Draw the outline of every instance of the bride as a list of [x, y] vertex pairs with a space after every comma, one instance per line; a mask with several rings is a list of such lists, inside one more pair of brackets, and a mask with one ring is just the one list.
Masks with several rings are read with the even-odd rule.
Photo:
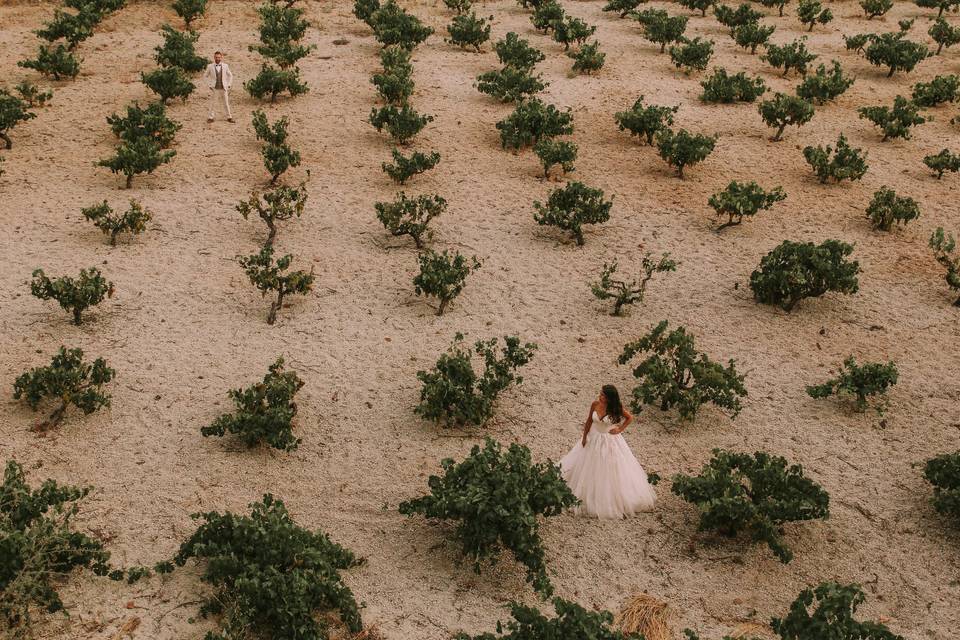
[[582, 501], [577, 511], [601, 518], [618, 519], [642, 511], [653, 510], [657, 495], [649, 483], [645, 472], [621, 434], [632, 421], [632, 416], [622, 407], [617, 389], [612, 385], [605, 385], [590, 408], [590, 413], [585, 423], [581, 440], [560, 462], [562, 474], [570, 489]]

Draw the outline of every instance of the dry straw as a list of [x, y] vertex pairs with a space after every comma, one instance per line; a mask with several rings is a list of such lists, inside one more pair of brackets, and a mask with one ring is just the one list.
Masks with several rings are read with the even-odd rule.
[[645, 593], [641, 593], [634, 596], [625, 603], [615, 618], [615, 624], [626, 633], [638, 633], [646, 640], [673, 640], [674, 637], [667, 623], [667, 619], [670, 614], [667, 604]]

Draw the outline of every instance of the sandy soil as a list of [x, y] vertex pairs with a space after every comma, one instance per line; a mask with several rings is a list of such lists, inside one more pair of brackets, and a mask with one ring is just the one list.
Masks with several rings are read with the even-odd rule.
[[[0, 186], [0, 214], [5, 218], [0, 276], [0, 457], [22, 461], [36, 481], [46, 478], [98, 487], [85, 505], [80, 525], [105, 539], [119, 563], [149, 563], [169, 557], [193, 528], [189, 514], [201, 510], [241, 510], [267, 490], [283, 498], [302, 525], [321, 528], [369, 561], [346, 577], [371, 624], [391, 639], [440, 640], [457, 631], [490, 631], [510, 599], [536, 602], [519, 566], [507, 559], [478, 576], [462, 563], [444, 527], [398, 515], [397, 503], [420, 493], [442, 457], [460, 457], [485, 435], [529, 445], [537, 458], [558, 458], [574, 443], [589, 403], [603, 382], [631, 388], [630, 371], [615, 364], [621, 345], [663, 318], [688, 326], [717, 359], [737, 358], [751, 394], [736, 422], [709, 408], [691, 425], [679, 425], [675, 415], [646, 410], [626, 437], [646, 467], [663, 475], [695, 472], [716, 447], [775, 452], [799, 463], [832, 494], [830, 520], [788, 528], [794, 562], [783, 565], [766, 550], [696, 538], [696, 512], [661, 485], [658, 511], [619, 523], [557, 516], [542, 526], [558, 596], [611, 610], [640, 589], [672, 603], [676, 631], [688, 626], [716, 638], [743, 621], [780, 615], [803, 587], [823, 580], [860, 581], [870, 596], [862, 611], [910, 639], [948, 640], [960, 625], [960, 537], [933, 509], [917, 463], [960, 446], [958, 311], [925, 242], [936, 225], [960, 232], [957, 175], [936, 181], [919, 160], [959, 141], [953, 108], [937, 108], [910, 140], [881, 143], [876, 129], [855, 115], [859, 105], [888, 103], [915, 82], [960, 69], [960, 51], [950, 51], [892, 79], [844, 49], [841, 34], [895, 29], [899, 18], [919, 16], [912, 37], [925, 39], [930, 13], [903, 1], [885, 19], [864, 20], [855, 1], [830, 2], [838, 20], [809, 34], [809, 48], [858, 76], [854, 88], [775, 144], [753, 105], [715, 106], [699, 103], [699, 77], [680, 74], [633, 23], [601, 12], [603, 1], [565, 1], [568, 12], [596, 25], [608, 65], [595, 77], [571, 77], [563, 48], [535, 32], [514, 0], [480, 3], [480, 13], [494, 16], [494, 39], [515, 30], [546, 52], [544, 99], [573, 110], [580, 156], [574, 178], [605, 190], [615, 201], [611, 222], [590, 231], [582, 249], [534, 223], [531, 204], [557, 185], [540, 180], [536, 156], [501, 151], [494, 124], [511, 111], [473, 89], [475, 76], [498, 65], [489, 45], [478, 55], [442, 42], [450, 15], [439, 1], [405, 3], [439, 32], [416, 51], [416, 109], [437, 116], [413, 146], [442, 153], [440, 167], [407, 186], [407, 193], [440, 193], [451, 205], [436, 223], [435, 246], [478, 255], [485, 264], [442, 318], [412, 291], [417, 256], [411, 244], [388, 237], [375, 218], [373, 202], [391, 199], [396, 189], [380, 169], [392, 146], [365, 122], [376, 95], [367, 78], [378, 66], [376, 42], [345, 0], [306, 3], [317, 51], [300, 65], [312, 92], [265, 108], [271, 116], [287, 115], [304, 164], [288, 180], [308, 179], [308, 213], [281, 228], [277, 245], [319, 276], [315, 295], [291, 301], [273, 328], [264, 323], [268, 305], [248, 283], [233, 256], [253, 252], [265, 236], [258, 222], [242, 220], [232, 206], [265, 180], [249, 118], [259, 104], [234, 90], [235, 124], [205, 122], [205, 95], [170, 106], [171, 116], [182, 123], [175, 161], [123, 191], [120, 179], [94, 166], [115, 144], [103, 118], [133, 101], [150, 99], [138, 76], [150, 67], [161, 24], [177, 21], [166, 2], [132, 2], [80, 46], [84, 72], [75, 82], [56, 83], [54, 104], [15, 130]], [[486, 429], [450, 432], [422, 422], [412, 412], [419, 392], [415, 371], [430, 366], [458, 330], [476, 338], [514, 333], [540, 345], [522, 388], [506, 394]], [[81, 574], [61, 589], [73, 616], [53, 618], [39, 629], [40, 638], [110, 638], [133, 616], [142, 619], [134, 638], [201, 638], [208, 625], [189, 623], [200, 588], [192, 570], [128, 587]], [[760, 257], [784, 239], [852, 241], [863, 269], [860, 294], [805, 302], [791, 316], [753, 302], [746, 284]], [[255, 382], [280, 353], [307, 382], [299, 397], [301, 449], [291, 454], [243, 450], [230, 440], [203, 439], [198, 430], [228, 408], [226, 390]], [[36, 416], [10, 396], [15, 375], [46, 362], [62, 343], [105, 358], [118, 370], [112, 409], [86, 417], [74, 415], [45, 439], [29, 431]], [[611, 117], [641, 95], [658, 104], [680, 104], [677, 125], [721, 135], [715, 153], [680, 182], [655, 154], [618, 131]], [[822, 381], [846, 355], [897, 362], [902, 376], [885, 420], [805, 396], [804, 385]], [[587, 288], [605, 259], [632, 266], [646, 250], [672, 252], [683, 264], [652, 283], [647, 302], [624, 318], [612, 318]], [[224, 48], [239, 84], [257, 71], [255, 2], [216, 0], [198, 26], [202, 53]], [[32, 298], [27, 282], [34, 267], [64, 275], [95, 264], [116, 284], [116, 294], [77, 328], [55, 304]], [[755, 220], [718, 235], [706, 198], [734, 178], [782, 185], [789, 198]], [[0, 11], [0, 79], [40, 79], [15, 65], [37, 46], [32, 32], [52, 13], [54, 4], [3, 1]], [[859, 184], [820, 186], [799, 151], [805, 144], [832, 143], [840, 132], [869, 152], [870, 171]], [[118, 207], [130, 197], [141, 198], [156, 218], [142, 237], [113, 248], [78, 212], [105, 198]], [[714, 64], [761, 74], [775, 90], [790, 90], [796, 84], [738, 48], [714, 19], [693, 16], [688, 31], [717, 41]], [[924, 215], [903, 230], [872, 232], [862, 211], [881, 184], [918, 199]], [[778, 43], [803, 33], [791, 8], [783, 19], [768, 11]]]

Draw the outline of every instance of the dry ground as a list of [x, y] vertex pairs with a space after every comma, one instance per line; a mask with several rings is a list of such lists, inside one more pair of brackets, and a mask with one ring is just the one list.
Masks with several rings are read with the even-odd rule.
[[[439, 1], [404, 3], [439, 31], [416, 51], [416, 109], [436, 116], [414, 145], [443, 154], [440, 167], [407, 186], [407, 193], [438, 192], [450, 202], [433, 244], [480, 256], [484, 265], [443, 318], [413, 292], [415, 250], [383, 233], [372, 205], [396, 190], [380, 169], [391, 144], [364, 122], [376, 97], [368, 76], [377, 68], [377, 45], [346, 0], [306, 2], [317, 51], [301, 64], [310, 94], [265, 107], [271, 116], [287, 115], [304, 164], [289, 179], [309, 178], [309, 211], [281, 229], [277, 245], [319, 276], [316, 294], [290, 302], [274, 328], [265, 324], [266, 307], [233, 259], [256, 249], [264, 230], [236, 214], [233, 205], [265, 180], [249, 116], [260, 105], [234, 90], [237, 125], [205, 123], [205, 95], [172, 105], [171, 116], [183, 123], [175, 160], [124, 192], [117, 177], [94, 166], [115, 144], [103, 118], [134, 100], [149, 100], [138, 74], [150, 68], [161, 24], [177, 21], [166, 2], [132, 2], [80, 46], [84, 73], [74, 82], [55, 83], [54, 104], [15, 130], [1, 183], [0, 277], [0, 457], [22, 461], [36, 482], [46, 477], [98, 487], [85, 506], [81, 525], [104, 538], [120, 563], [150, 563], [170, 556], [192, 529], [190, 512], [244, 508], [267, 490], [283, 498], [301, 524], [322, 529], [369, 561], [347, 575], [365, 617], [390, 639], [440, 640], [459, 630], [489, 631], [510, 599], [536, 602], [520, 568], [507, 559], [478, 577], [459, 558], [443, 527], [398, 515], [397, 503], [420, 492], [441, 458], [462, 455], [485, 434], [529, 445], [537, 458], [558, 458], [574, 443], [587, 408], [602, 382], [631, 388], [630, 372], [615, 363], [621, 345], [663, 318], [689, 326], [707, 352], [747, 370], [750, 395], [736, 422], [708, 408], [693, 425], [679, 426], [675, 415], [646, 410], [626, 437], [645, 466], [664, 475], [695, 472], [716, 447], [775, 452], [803, 465], [832, 495], [830, 520], [788, 528], [794, 562], [782, 565], [763, 547], [746, 548], [696, 538], [696, 513], [661, 484], [658, 511], [619, 523], [557, 516], [542, 526], [557, 594], [589, 606], [615, 609], [631, 593], [643, 589], [673, 604], [676, 624], [717, 638], [742, 621], [780, 615], [802, 587], [827, 579], [864, 583], [870, 598], [863, 611], [911, 639], [948, 640], [960, 625], [960, 538], [933, 510], [917, 462], [960, 447], [958, 311], [925, 242], [939, 224], [960, 233], [957, 175], [934, 180], [919, 160], [947, 145], [960, 151], [954, 108], [937, 108], [911, 140], [882, 143], [876, 129], [855, 115], [859, 105], [888, 103], [915, 82], [960, 69], [960, 51], [951, 51], [893, 79], [843, 49], [841, 34], [896, 29], [896, 19], [919, 16], [912, 37], [925, 39], [930, 12], [901, 1], [888, 17], [867, 22], [854, 1], [830, 2], [838, 20], [809, 34], [809, 48], [858, 76], [854, 88], [775, 144], [752, 105], [718, 106], [699, 103], [699, 77], [685, 77], [640, 34], [637, 24], [601, 12], [602, 0], [563, 2], [569, 12], [597, 25], [608, 66], [596, 77], [572, 77], [561, 47], [534, 31], [514, 0], [479, 3], [479, 13], [494, 16], [494, 39], [514, 29], [547, 53], [545, 100], [573, 109], [580, 155], [574, 177], [615, 197], [611, 223], [590, 231], [582, 249], [534, 223], [531, 204], [556, 186], [539, 179], [535, 156], [501, 151], [493, 124], [511, 111], [471, 87], [477, 74], [496, 67], [495, 54], [462, 52], [442, 41], [450, 15]], [[522, 388], [506, 394], [490, 427], [470, 432], [444, 430], [416, 419], [417, 370], [429, 366], [458, 330], [476, 338], [515, 333], [540, 345]], [[39, 630], [42, 638], [109, 638], [133, 615], [143, 620], [134, 638], [200, 638], [208, 626], [188, 623], [199, 588], [194, 571], [129, 587], [81, 575], [62, 588], [73, 617], [53, 619]], [[863, 272], [858, 295], [807, 301], [791, 315], [753, 303], [746, 284], [761, 256], [785, 239], [853, 241]], [[228, 440], [203, 439], [198, 430], [227, 408], [226, 391], [256, 381], [280, 353], [305, 380], [297, 427], [304, 444], [294, 454], [241, 450]], [[74, 415], [45, 439], [28, 430], [36, 416], [10, 397], [15, 375], [45, 362], [62, 343], [105, 358], [118, 370], [111, 409], [86, 417]], [[721, 135], [715, 154], [678, 181], [654, 153], [618, 131], [611, 118], [641, 95], [658, 104], [679, 104], [678, 125]], [[885, 420], [805, 396], [804, 385], [822, 381], [847, 356], [897, 362], [902, 374]], [[624, 318], [610, 318], [586, 286], [607, 259], [634, 266], [644, 250], [668, 251], [683, 262], [677, 273], [654, 280], [646, 303]], [[198, 27], [202, 53], [225, 48], [239, 84], [257, 71], [255, 1], [215, 0]], [[117, 288], [79, 329], [54, 304], [31, 298], [27, 282], [34, 267], [61, 275], [97, 264]], [[789, 199], [753, 221], [717, 235], [706, 198], [734, 178], [783, 185]], [[40, 78], [15, 66], [37, 46], [32, 31], [52, 14], [54, 4], [3, 1], [0, 5], [0, 79]], [[870, 171], [859, 184], [823, 187], [814, 180], [799, 151], [807, 144], [832, 143], [840, 131], [869, 152]], [[105, 198], [118, 207], [130, 197], [141, 198], [156, 218], [142, 237], [112, 249], [78, 211]], [[714, 64], [761, 74], [775, 90], [790, 90], [796, 84], [736, 47], [716, 20], [694, 16], [689, 29], [718, 43]], [[918, 199], [924, 215], [903, 230], [872, 232], [862, 211], [881, 184]], [[793, 3], [783, 19], [768, 11], [776, 43], [802, 35]]]

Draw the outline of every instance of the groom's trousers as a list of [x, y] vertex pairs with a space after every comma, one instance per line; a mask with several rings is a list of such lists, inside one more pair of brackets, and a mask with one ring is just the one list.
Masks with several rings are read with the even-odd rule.
[[219, 108], [223, 110], [227, 118], [232, 118], [228, 91], [221, 89], [210, 89], [209, 116], [210, 120], [215, 118], [215, 111]]

